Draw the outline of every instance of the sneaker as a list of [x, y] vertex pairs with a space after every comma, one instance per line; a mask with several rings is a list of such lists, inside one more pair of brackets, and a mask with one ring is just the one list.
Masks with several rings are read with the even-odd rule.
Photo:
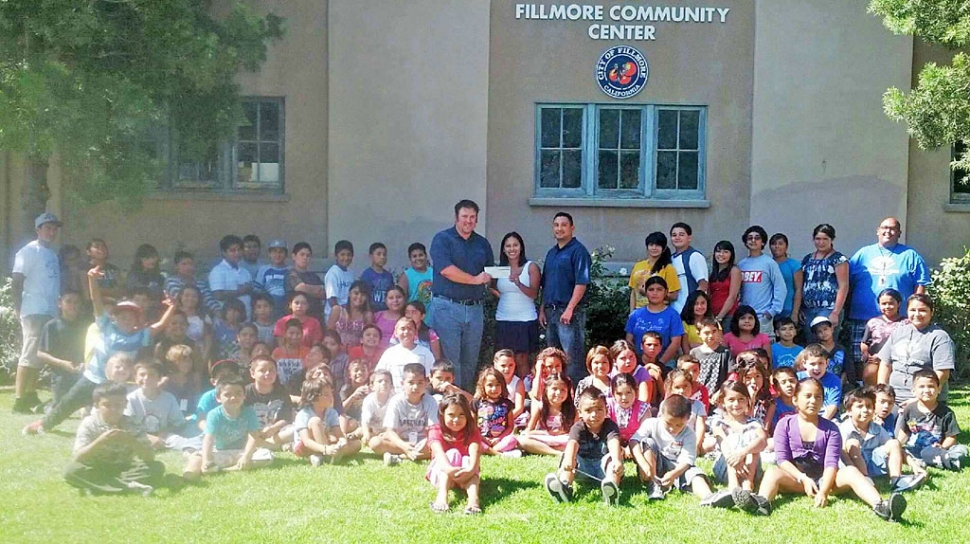
[[652, 501], [657, 500], [663, 500], [665, 497], [665, 493], [659, 480], [655, 479], [648, 484], [648, 500]]
[[750, 494], [750, 498], [752, 502], [753, 507], [748, 510], [749, 512], [757, 515], [768, 516], [772, 513], [772, 508], [770, 503], [767, 498], [756, 494]]
[[324, 461], [323, 456], [319, 454], [310, 455], [310, 462], [313, 467], [318, 467], [322, 465]]
[[383, 458], [385, 466], [389, 467], [398, 465], [401, 461], [401, 456], [399, 455], [393, 454], [389, 452], [385, 452]]
[[16, 397], [12, 409], [12, 413], [17, 414], [28, 414], [32, 413], [26, 397]]
[[127, 483], [127, 489], [135, 493], [138, 493], [145, 497], [148, 497], [152, 495], [154, 491], [153, 487], [148, 485], [133, 481]]
[[500, 456], [504, 458], [517, 459], [523, 457], [523, 452], [520, 450], [509, 450], [511, 451], [502, 452]]
[[732, 498], [734, 502], [734, 506], [744, 511], [750, 512], [754, 510], [758, 507], [758, 503], [753, 498], [753, 494], [750, 492], [742, 488], [736, 488], [732, 490]]
[[44, 434], [44, 429], [42, 424], [42, 420], [37, 420], [27, 425], [21, 430], [21, 434], [25, 436], [31, 435]]
[[907, 506], [905, 498], [900, 493], [893, 493], [888, 499], [882, 500], [872, 507], [874, 512], [880, 517], [888, 521], [899, 521]]
[[916, 489], [922, 485], [928, 478], [928, 473], [921, 473], [897, 477], [891, 483], [893, 492], [897, 492], [899, 493]]
[[39, 399], [39, 397], [36, 391], [35, 391], [25, 396], [26, 401], [26, 405], [28, 409], [31, 413], [42, 413], [45, 403]]
[[705, 506], [719, 508], [729, 508], [735, 505], [734, 491], [726, 489], [712, 493], [700, 501], [700, 506]]
[[601, 490], [604, 503], [608, 506], [615, 506], [618, 502], [620, 491], [616, 484], [610, 481], [603, 481], [601, 484]]
[[572, 487], [562, 482], [555, 473], [549, 473], [545, 478], [545, 488], [554, 501], [558, 503], [563, 502], [569, 502], [572, 497]]
[[955, 456], [949, 454], [944, 457], [942, 463], [945, 469], [953, 471], [960, 471], [962, 468], [962, 456], [957, 455]]

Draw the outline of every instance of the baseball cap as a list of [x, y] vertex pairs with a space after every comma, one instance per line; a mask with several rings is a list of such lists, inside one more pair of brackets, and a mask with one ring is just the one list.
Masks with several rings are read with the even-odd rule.
[[61, 226], [62, 224], [55, 215], [49, 212], [44, 212], [38, 216], [35, 220], [35, 229], [40, 227], [44, 224], [49, 223], [53, 223], [58, 226]]
[[125, 310], [132, 311], [139, 315], [142, 313], [142, 309], [138, 305], [131, 301], [121, 301], [114, 305], [113, 311], [116, 312]]
[[817, 325], [825, 323], [831, 325], [831, 322], [829, 318], [825, 316], [818, 316], [813, 318], [810, 324], [810, 328], [814, 329]]
[[270, 249], [279, 248], [284, 249], [288, 248], [285, 241], [281, 239], [274, 239], [269, 242], [268, 247]]

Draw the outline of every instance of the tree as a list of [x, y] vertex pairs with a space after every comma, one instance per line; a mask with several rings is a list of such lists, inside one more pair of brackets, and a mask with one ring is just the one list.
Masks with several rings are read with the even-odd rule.
[[46, 168], [55, 154], [61, 165], [67, 194], [76, 202], [137, 201], [159, 178], [163, 164], [153, 142], [160, 127], [169, 127], [179, 134], [180, 150], [190, 156], [202, 153], [206, 143], [231, 137], [239, 118], [239, 97], [234, 78], [239, 70], [257, 70], [266, 57], [266, 42], [282, 37], [282, 19], [272, 14], [262, 17], [240, 3], [218, 2], [226, 8], [224, 16], [214, 17], [212, 0], [1, 0], [0, 5], [0, 149], [22, 153], [27, 160], [26, 187], [23, 196], [26, 232], [33, 231], [33, 218], [43, 210], [49, 195], [46, 184]]
[[[970, 58], [964, 52], [957, 52], [948, 67], [929, 62], [921, 69], [916, 87], [907, 94], [896, 88], [891, 88], [884, 94], [884, 109], [890, 118], [907, 123], [909, 132], [921, 149], [933, 149], [963, 141], [970, 142]], [[884, 25], [896, 34], [910, 34], [927, 42], [944, 46], [953, 50], [966, 47], [970, 38], [970, 3], [965, 0], [872, 0], [868, 11], [883, 17]], [[951, 167], [966, 172], [970, 167], [970, 154], [966, 154], [951, 163]], [[968, 183], [966, 177], [960, 182]]]

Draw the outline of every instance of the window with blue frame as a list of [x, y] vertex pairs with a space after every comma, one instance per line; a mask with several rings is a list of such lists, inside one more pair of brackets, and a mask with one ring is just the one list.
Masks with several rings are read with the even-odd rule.
[[706, 108], [693, 106], [568, 104], [541, 104], [537, 106], [535, 193], [537, 197], [680, 200], [699, 200], [705, 198], [705, 154]]
[[[950, 202], [956, 204], [970, 204], [970, 172], [961, 168], [954, 169], [950, 168]], [[967, 144], [963, 141], [959, 141], [954, 143], [951, 149], [951, 159], [955, 161], [963, 158], [967, 151]]]

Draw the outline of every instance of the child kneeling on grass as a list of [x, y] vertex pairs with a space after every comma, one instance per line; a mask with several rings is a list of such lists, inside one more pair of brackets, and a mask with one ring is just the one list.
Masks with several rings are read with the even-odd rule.
[[578, 420], [570, 429], [568, 441], [557, 473], [549, 473], [545, 478], [545, 487], [552, 498], [557, 502], [569, 502], [573, 495], [573, 482], [576, 475], [599, 482], [604, 502], [611, 506], [617, 503], [620, 492], [618, 487], [623, 475], [623, 455], [620, 443], [620, 431], [615, 422], [608, 418], [605, 395], [598, 388], [590, 387], [583, 391], [579, 398]]
[[221, 470], [241, 470], [268, 466], [274, 459], [271, 450], [257, 446], [268, 445], [259, 435], [261, 429], [259, 420], [255, 411], [251, 406], [244, 405], [245, 396], [244, 387], [245, 383], [242, 377], [227, 375], [217, 384], [217, 399], [220, 404], [208, 413], [205, 422], [202, 451], [190, 456], [182, 475], [189, 480], [198, 480], [202, 473], [209, 473]]
[[475, 419], [467, 400], [463, 395], [456, 393], [447, 393], [438, 406], [438, 423], [431, 427], [428, 437], [432, 458], [427, 470], [426, 477], [437, 490], [437, 497], [430, 507], [435, 513], [443, 513], [449, 511], [448, 492], [453, 486], [467, 490], [468, 500], [464, 514], [480, 514], [479, 492], [480, 476], [480, 458], [483, 445], [481, 434], [475, 423]]
[[334, 463], [347, 456], [360, 452], [361, 444], [358, 439], [348, 439], [341, 430], [338, 414], [334, 407], [334, 395], [332, 382], [325, 378], [314, 378], [304, 382], [301, 390], [300, 409], [294, 420], [295, 431], [293, 453], [300, 457], [309, 457], [312, 466], [319, 466], [325, 462]]
[[64, 469], [64, 478], [70, 484], [89, 494], [97, 493], [112, 494], [132, 492], [148, 495], [154, 490], [152, 486], [165, 472], [164, 464], [154, 460], [153, 449], [144, 432], [135, 426], [124, 414], [127, 390], [123, 384], [107, 381], [95, 387], [93, 393], [94, 411], [83, 420], [77, 430], [72, 462]]

